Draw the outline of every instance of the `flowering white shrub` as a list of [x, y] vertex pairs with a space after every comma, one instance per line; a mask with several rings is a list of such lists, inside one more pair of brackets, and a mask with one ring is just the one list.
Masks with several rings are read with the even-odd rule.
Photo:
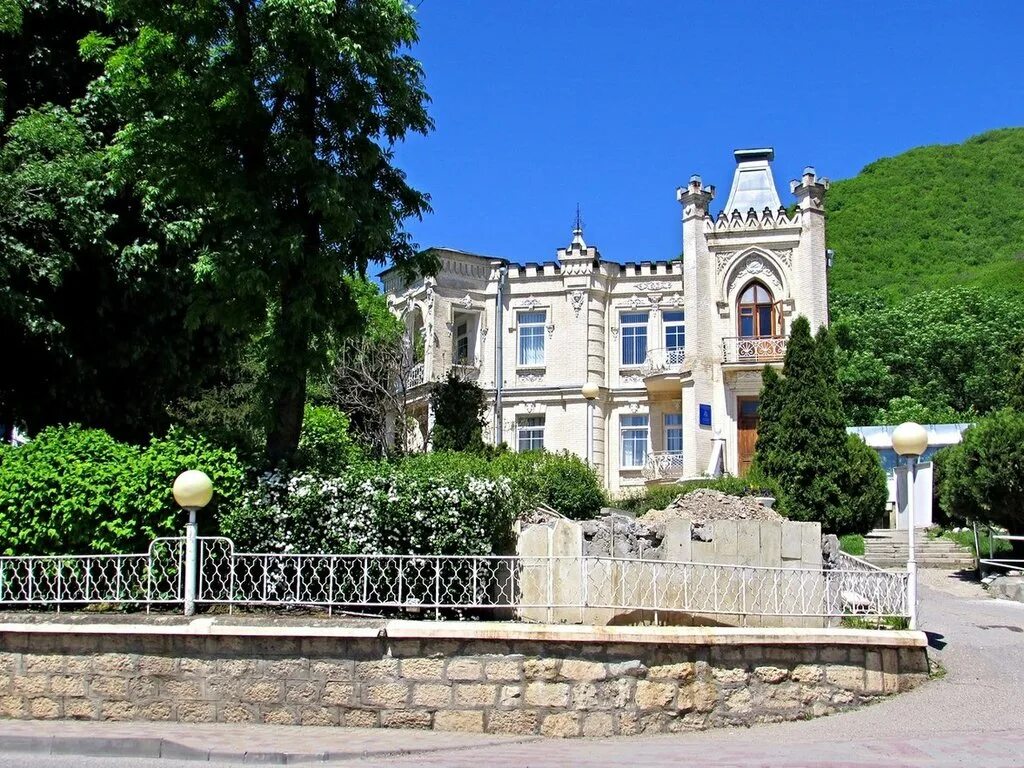
[[511, 481], [506, 477], [436, 477], [402, 471], [399, 466], [376, 462], [353, 470], [345, 476], [325, 478], [311, 473], [267, 473], [245, 496], [240, 506], [220, 520], [222, 532], [231, 537], [239, 548], [251, 551], [322, 553], [441, 554], [489, 554], [503, 547], [510, 539], [512, 522], [517, 511]]

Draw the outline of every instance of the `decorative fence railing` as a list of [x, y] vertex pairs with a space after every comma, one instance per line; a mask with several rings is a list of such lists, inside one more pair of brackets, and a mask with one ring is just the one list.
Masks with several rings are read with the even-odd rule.
[[[235, 552], [231, 539], [211, 537], [197, 539], [195, 603], [199, 605], [257, 606], [303, 606], [345, 611], [397, 612], [438, 617], [457, 611], [528, 621], [589, 622], [587, 610], [604, 610], [625, 614], [637, 611], [714, 617], [728, 615], [742, 624], [748, 616], [837, 619], [848, 615], [907, 616], [907, 573], [858, 568], [823, 570], [743, 566], [602, 557], [275, 554]], [[99, 603], [149, 606], [187, 604], [183, 538], [156, 540], [147, 554], [70, 557], [0, 557], [0, 604], [41, 607]]]
[[774, 362], [783, 360], [788, 339], [783, 336], [775, 336], [771, 337], [729, 337], [723, 338], [723, 358], [725, 363], [755, 363]]
[[682, 453], [675, 451], [654, 451], [648, 453], [641, 473], [644, 478], [648, 480], [677, 479], [683, 476], [684, 463]]

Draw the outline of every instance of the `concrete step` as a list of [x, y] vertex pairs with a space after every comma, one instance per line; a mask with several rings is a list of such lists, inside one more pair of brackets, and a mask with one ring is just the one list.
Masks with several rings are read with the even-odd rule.
[[[950, 539], [941, 538], [931, 539], [922, 531], [915, 531], [915, 558], [919, 567], [953, 570], [974, 568], [975, 562], [973, 554]], [[865, 550], [864, 559], [875, 565], [886, 568], [902, 568], [906, 566], [909, 548], [907, 530], [877, 529], [865, 536]]]

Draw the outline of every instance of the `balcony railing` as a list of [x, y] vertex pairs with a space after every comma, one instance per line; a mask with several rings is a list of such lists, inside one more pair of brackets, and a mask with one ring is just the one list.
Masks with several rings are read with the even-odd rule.
[[423, 383], [424, 379], [424, 362], [419, 362], [412, 366], [407, 377], [407, 386], [410, 388]]
[[685, 356], [684, 348], [673, 348], [669, 349], [660, 348], [647, 351], [646, 359], [641, 369], [641, 373], [644, 377], [666, 373], [672, 373], [679, 372], [682, 368]]
[[724, 363], [760, 363], [775, 362], [783, 360], [786, 351], [787, 337], [783, 336], [773, 336], [769, 337], [728, 337], [723, 339]]
[[641, 475], [648, 480], [679, 479], [683, 474], [683, 456], [682, 452], [660, 451], [647, 453], [646, 459]]

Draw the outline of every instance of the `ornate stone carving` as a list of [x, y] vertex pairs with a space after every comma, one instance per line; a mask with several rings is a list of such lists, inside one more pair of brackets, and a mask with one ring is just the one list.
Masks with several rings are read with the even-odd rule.
[[460, 302], [462, 306], [468, 309], [472, 307], [473, 303], [471, 296], [467, 293]]
[[527, 413], [531, 414], [535, 412], [537, 408], [537, 404], [534, 402], [529, 402], [524, 404], [524, 409]]
[[736, 254], [736, 251], [730, 251], [726, 252], [720, 252], [716, 254], [716, 273], [720, 274], [723, 272]]
[[546, 327], [548, 337], [550, 340], [553, 336], [553, 333], [555, 329], [555, 325], [552, 323], [553, 324], [548, 324]]
[[520, 300], [516, 302], [515, 307], [526, 309], [532, 311], [540, 306], [540, 302], [533, 296]]
[[625, 385], [631, 385], [638, 386], [643, 384], [643, 378], [638, 374], [628, 374], [626, 375], [620, 375], [620, 381]]
[[671, 289], [672, 285], [671, 283], [664, 281], [651, 281], [647, 282], [643, 282], [636, 284], [635, 289], [641, 291], [662, 291]]
[[543, 382], [544, 374], [540, 372], [522, 372], [517, 374], [517, 379], [519, 383], [528, 384], [535, 384]]
[[631, 402], [628, 406], [630, 413], [636, 414], [639, 410], [639, 403], [635, 402]]
[[777, 259], [788, 268], [792, 268], [792, 249], [787, 249], [774, 252]]
[[578, 318], [586, 300], [586, 291], [580, 289], [570, 291], [570, 302], [576, 317]]
[[781, 278], [776, 268], [761, 255], [756, 253], [743, 258], [736, 267], [726, 293], [731, 294], [737, 285], [749, 279], [755, 278], [764, 282], [775, 291], [781, 291], [783, 286]]
[[684, 304], [684, 299], [682, 295], [677, 293], [671, 297], [667, 300], [670, 305], [674, 307], [682, 307]]

